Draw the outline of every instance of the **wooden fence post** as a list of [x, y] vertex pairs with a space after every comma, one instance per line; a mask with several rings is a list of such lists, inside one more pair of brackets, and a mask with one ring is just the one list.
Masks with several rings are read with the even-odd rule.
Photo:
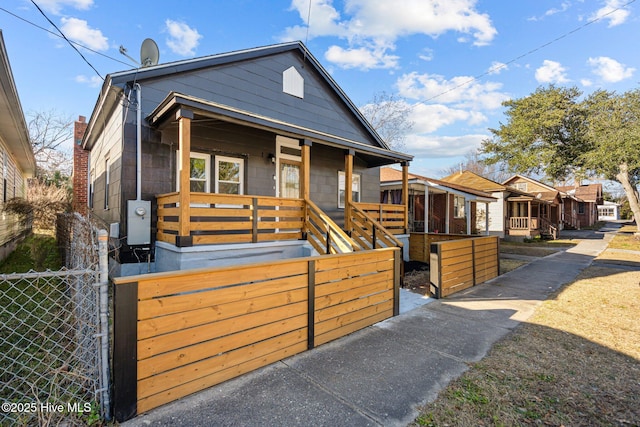
[[114, 285], [114, 328], [113, 371], [113, 385], [114, 399], [113, 403], [115, 419], [120, 422], [133, 418], [137, 413], [137, 328], [138, 282], [132, 282]]
[[441, 274], [441, 245], [434, 243], [430, 245], [430, 289], [431, 293], [435, 295], [437, 299], [442, 298], [442, 292], [441, 285], [442, 281]]
[[316, 265], [315, 260], [309, 260], [308, 263], [308, 332], [307, 347], [309, 350], [315, 348], [315, 271]]
[[259, 205], [258, 202], [258, 198], [253, 197], [252, 202], [252, 207], [253, 211], [252, 220], [252, 243], [257, 243], [258, 241], [258, 227], [259, 223], [258, 212]]
[[394, 256], [394, 279], [393, 284], [394, 288], [393, 297], [394, 298], [393, 305], [393, 316], [396, 316], [400, 314], [400, 293], [401, 271], [402, 271], [401, 266], [402, 260], [401, 253], [401, 249], [396, 248], [393, 252]]

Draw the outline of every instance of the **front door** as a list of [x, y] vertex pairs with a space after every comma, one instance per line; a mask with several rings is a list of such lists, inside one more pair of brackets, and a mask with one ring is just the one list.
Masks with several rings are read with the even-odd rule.
[[285, 198], [300, 198], [300, 180], [301, 158], [301, 152], [300, 145], [298, 140], [281, 136], [277, 136], [276, 141], [276, 169], [277, 173], [276, 180], [276, 197]]
[[279, 190], [278, 197], [285, 198], [300, 198], [300, 170], [301, 162], [290, 160], [280, 159], [279, 166]]

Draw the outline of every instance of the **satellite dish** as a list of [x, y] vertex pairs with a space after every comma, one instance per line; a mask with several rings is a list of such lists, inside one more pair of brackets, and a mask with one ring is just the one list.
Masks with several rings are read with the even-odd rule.
[[159, 50], [157, 45], [155, 41], [147, 37], [143, 42], [141, 46], [140, 55], [140, 62], [142, 67], [147, 67], [157, 65], [159, 60]]

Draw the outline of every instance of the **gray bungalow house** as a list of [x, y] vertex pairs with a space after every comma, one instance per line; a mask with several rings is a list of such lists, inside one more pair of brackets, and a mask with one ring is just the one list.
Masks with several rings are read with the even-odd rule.
[[1, 181], [0, 194], [0, 260], [4, 259], [15, 247], [18, 241], [31, 230], [30, 222], [24, 222], [16, 215], [3, 211], [3, 205], [9, 200], [16, 197], [26, 197], [27, 179], [34, 175], [36, 166], [34, 157], [23, 112], [13, 77], [3, 37], [0, 30], [0, 177]]
[[315, 254], [336, 253], [387, 246], [401, 246], [401, 237], [407, 233], [406, 203], [391, 215], [396, 226], [388, 230], [367, 215], [371, 203], [379, 203], [379, 167], [398, 163], [407, 168], [412, 156], [390, 150], [340, 87], [301, 42], [292, 42], [116, 72], [107, 76], [80, 145], [89, 154], [88, 191], [75, 197], [85, 197], [90, 213], [108, 224], [112, 244], [117, 250], [116, 276], [205, 266], [226, 265]]

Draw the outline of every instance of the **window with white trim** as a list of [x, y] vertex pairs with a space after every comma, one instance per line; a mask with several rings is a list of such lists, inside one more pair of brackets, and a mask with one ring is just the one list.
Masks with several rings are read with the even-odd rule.
[[[205, 153], [191, 152], [190, 155], [190, 161], [189, 182], [190, 192], [210, 192], [210, 181], [211, 177], [210, 168], [210, 155]], [[180, 169], [176, 174], [176, 187], [177, 191], [180, 191]], [[180, 150], [177, 150], [177, 164], [181, 165]]]
[[[345, 178], [346, 176], [344, 171], [338, 171], [338, 208], [345, 208]], [[352, 202], [360, 202], [361, 186], [361, 174], [352, 174]]]
[[244, 194], [244, 159], [240, 158], [221, 156], [215, 156], [215, 169], [214, 173], [215, 177], [215, 193], [226, 194], [233, 194], [240, 195]]
[[464, 196], [460, 196], [456, 195], [454, 197], [454, 218], [464, 218], [465, 216], [465, 200]]

